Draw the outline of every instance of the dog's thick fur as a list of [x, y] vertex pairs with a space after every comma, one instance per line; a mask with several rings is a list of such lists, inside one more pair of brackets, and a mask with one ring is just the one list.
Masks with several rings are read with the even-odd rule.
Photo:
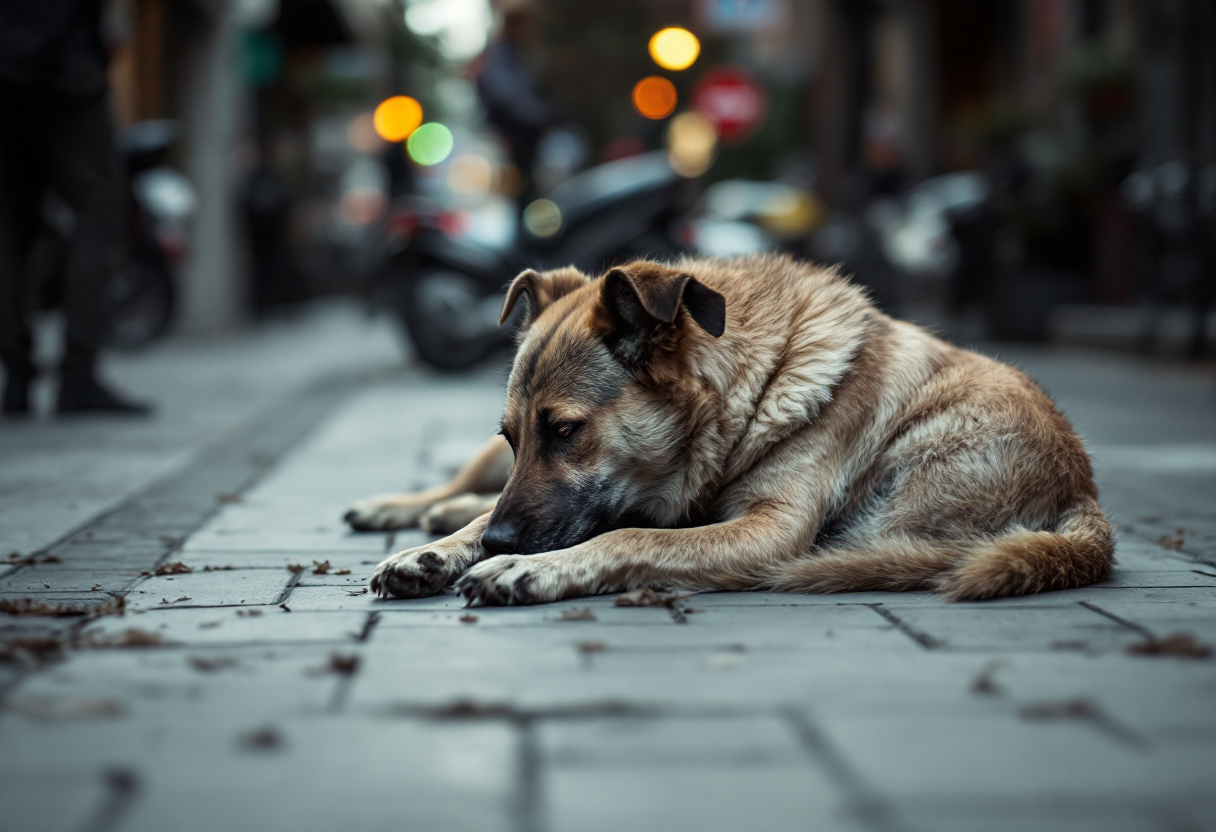
[[1014, 368], [943, 342], [915, 326], [886, 317], [837, 272], [775, 255], [726, 260], [687, 259], [670, 265], [639, 261], [592, 280], [572, 269], [520, 275], [509, 289], [503, 316], [524, 296], [530, 308], [508, 386], [502, 432], [449, 484], [420, 495], [375, 498], [354, 506], [346, 517], [355, 528], [388, 528], [423, 521], [434, 530], [469, 520], [466, 527], [439, 541], [390, 556], [376, 569], [370, 587], [381, 596], [416, 597], [437, 593], [452, 582], [471, 601], [489, 604], [536, 603], [647, 586], [700, 590], [775, 590], [801, 592], [930, 589], [952, 600], [990, 598], [1083, 586], [1106, 578], [1113, 558], [1112, 530], [1100, 509], [1088, 456], [1071, 426], [1036, 385]]

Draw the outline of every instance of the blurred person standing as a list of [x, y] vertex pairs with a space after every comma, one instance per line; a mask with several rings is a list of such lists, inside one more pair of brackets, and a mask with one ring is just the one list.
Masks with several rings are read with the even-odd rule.
[[480, 59], [476, 79], [478, 96], [489, 122], [506, 142], [511, 158], [521, 177], [518, 203], [522, 208], [535, 198], [533, 174], [538, 148], [545, 129], [558, 120], [558, 113], [539, 93], [527, 61], [527, 50], [533, 38], [537, 21], [537, 10], [533, 0], [504, 0], [501, 6], [502, 22], [500, 33], [487, 46]]
[[152, 409], [117, 395], [97, 380], [97, 358], [107, 329], [111, 282], [120, 258], [126, 213], [107, 86], [108, 49], [103, 34], [104, 0], [1, 0], [0, 11], [0, 350], [5, 376], [0, 412], [16, 418], [30, 413], [29, 390], [36, 373], [31, 354], [33, 344], [27, 307], [26, 264], [40, 225], [40, 206], [47, 189], [52, 187], [74, 212], [75, 225], [66, 254], [64, 295], [65, 343], [59, 370], [58, 414], [97, 413], [147, 415]]

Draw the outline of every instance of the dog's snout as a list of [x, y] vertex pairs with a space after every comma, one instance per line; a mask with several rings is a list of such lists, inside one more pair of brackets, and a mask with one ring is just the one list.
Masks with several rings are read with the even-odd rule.
[[523, 530], [521, 524], [510, 520], [496, 520], [488, 526], [481, 539], [481, 546], [492, 555], [518, 553]]

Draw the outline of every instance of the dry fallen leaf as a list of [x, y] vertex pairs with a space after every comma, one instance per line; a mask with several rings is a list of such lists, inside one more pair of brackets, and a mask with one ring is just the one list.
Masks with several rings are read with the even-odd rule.
[[307, 567], [303, 565], [299, 564], [289, 564], [286, 568], [293, 573], [300, 573], [305, 571]]
[[576, 643], [576, 646], [579, 651], [586, 654], [597, 653], [603, 652], [607, 650], [607, 646], [605, 642], [597, 640], [587, 640]]
[[314, 560], [313, 562], [314, 566], [312, 574], [317, 575], [323, 575], [327, 574], [330, 568], [330, 562], [326, 560], [322, 562], [318, 562]]
[[353, 654], [346, 655], [335, 653], [330, 656], [328, 664], [322, 667], [310, 669], [306, 672], [310, 675], [319, 675], [327, 673], [333, 673], [346, 676], [352, 675], [357, 672], [360, 664], [360, 656]]
[[279, 607], [285, 611], [286, 612], [291, 612], [291, 610], [289, 606], [285, 603], [279, 605]]
[[464, 614], [459, 617], [459, 621], [466, 623], [476, 623], [478, 620], [478, 616], [470, 614]]
[[157, 576], [173, 575], [178, 574], [187, 574], [193, 572], [192, 568], [180, 562], [174, 562], [157, 566], [152, 573]]
[[1212, 656], [1213, 651], [1211, 647], [1198, 641], [1191, 633], [1176, 633], [1161, 639], [1149, 639], [1145, 641], [1127, 645], [1126, 652], [1133, 655], [1152, 656], [1173, 656], [1198, 659], [1206, 659]]
[[584, 607], [580, 608], [572, 608], [561, 610], [561, 621], [596, 621], [597, 618], [589, 607]]
[[1185, 544], [1185, 539], [1181, 534], [1173, 535], [1166, 534], [1160, 537], [1157, 542], [1162, 547], [1168, 550], [1175, 551], [1180, 550]]
[[339, 569], [334, 571], [333, 575], [347, 575], [351, 574], [351, 569]]

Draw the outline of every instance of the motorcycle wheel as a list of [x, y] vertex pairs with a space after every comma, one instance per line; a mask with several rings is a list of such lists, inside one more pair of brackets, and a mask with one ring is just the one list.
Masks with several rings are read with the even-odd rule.
[[490, 293], [473, 277], [452, 269], [430, 268], [421, 270], [406, 281], [394, 310], [400, 326], [422, 360], [441, 371], [455, 371], [468, 369], [486, 358], [497, 347], [508, 341], [498, 328], [498, 318], [502, 302], [501, 295], [496, 292]]
[[111, 309], [108, 342], [111, 346], [121, 349], [133, 349], [144, 346], [162, 336], [168, 329], [174, 313], [176, 293], [171, 269], [159, 249], [150, 243], [135, 248], [113, 277], [110, 295]]

